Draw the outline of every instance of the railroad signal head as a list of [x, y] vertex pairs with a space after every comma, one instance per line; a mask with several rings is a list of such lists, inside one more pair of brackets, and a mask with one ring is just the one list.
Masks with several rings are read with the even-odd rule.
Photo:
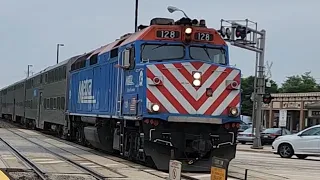
[[235, 31], [235, 35], [238, 39], [240, 37], [243, 41], [245, 39], [248, 33], [250, 33], [249, 29], [248, 31], [246, 27], [242, 26], [237, 26]]
[[263, 103], [265, 104], [269, 104], [273, 98], [271, 95], [272, 94], [264, 94], [263, 97]]

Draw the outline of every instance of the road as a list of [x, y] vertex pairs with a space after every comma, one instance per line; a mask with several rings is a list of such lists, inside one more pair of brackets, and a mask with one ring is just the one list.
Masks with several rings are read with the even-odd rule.
[[309, 180], [318, 179], [320, 176], [320, 158], [314, 157], [310, 157], [304, 160], [298, 159], [294, 157], [290, 159], [286, 159], [282, 158], [278, 155], [270, 153], [271, 154], [263, 153], [249, 152], [237, 151], [237, 157], [231, 164], [230, 170], [235, 169], [245, 169], [243, 168], [249, 169], [248, 174], [250, 174], [258, 177], [261, 176], [269, 176], [269, 179], [288, 179], [301, 180], [301, 179], [305, 180]]
[[[309, 157], [304, 160], [298, 159], [294, 157], [290, 159], [286, 159], [282, 158], [278, 155], [267, 152], [272, 148], [268, 147], [265, 147], [263, 152], [250, 152], [250, 145], [239, 145], [239, 149], [235, 159], [231, 161], [229, 168], [229, 175], [232, 175], [244, 179], [244, 175], [245, 169], [248, 169], [248, 179], [257, 180], [283, 180], [287, 179], [294, 180], [309, 180], [320, 179], [320, 158], [316, 157]], [[198, 175], [190, 175], [201, 180], [210, 180], [210, 174], [206, 174]]]

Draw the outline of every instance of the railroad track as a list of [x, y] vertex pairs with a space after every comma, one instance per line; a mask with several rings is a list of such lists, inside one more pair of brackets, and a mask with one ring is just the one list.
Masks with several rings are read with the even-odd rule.
[[46, 180], [48, 179], [45, 173], [40, 170], [40, 168], [39, 168], [32, 162], [23, 155], [16, 149], [7, 142], [1, 138], [0, 137], [0, 142], [1, 142], [6, 145], [11, 152], [18, 158], [22, 161], [34, 171], [41, 180]]
[[[113, 160], [118, 161], [114, 159], [116, 158], [110, 158], [105, 155], [109, 155], [117, 158], [124, 159], [122, 156], [99, 150], [99, 151], [93, 150], [95, 149], [90, 148], [89, 152], [87, 147], [81, 144], [73, 142], [65, 141], [56, 137], [51, 134], [47, 134], [46, 132], [38, 131], [40, 133], [44, 136], [69, 145], [79, 149], [99, 156], [106, 157]], [[44, 149], [50, 153], [80, 168], [97, 179], [104, 179], [107, 177], [104, 177], [100, 174], [84, 166], [56, 153], [40, 144], [33, 141], [9, 129], [7, 129], [7, 130], [20, 137]], [[38, 140], [48, 144], [54, 147], [78, 157], [79, 157], [89, 162], [102, 166], [101, 164], [94, 162], [77, 154], [70, 151], [62, 148], [52, 143], [50, 143], [46, 141], [44, 141], [39, 138], [37, 138]], [[209, 173], [182, 173], [180, 177], [186, 180], [200, 180], [197, 178], [191, 177], [191, 176], [187, 174], [192, 174], [192, 176], [197, 175], [204, 175]], [[27, 129], [25, 128], [20, 125], [5, 121], [4, 123], [10, 123], [10, 126], [5, 125], [9, 128], [13, 126], [18, 127], [22, 129]], [[134, 168], [133, 162], [131, 162], [126, 163], [122, 162], [123, 163], [130, 167]], [[162, 178], [164, 178], [151, 172], [145, 171], [143, 171], [149, 174]], [[143, 166], [145, 166], [146, 165], [138, 162], [134, 162]], [[76, 143], [79, 146], [75, 146]]]
[[[7, 129], [7, 130], [23, 139], [45, 150], [51, 154], [59, 158], [60, 159], [70, 163], [75, 166], [79, 168], [90, 175], [94, 177], [95, 179], [100, 180], [104, 180], [108, 177], [106, 177], [96, 172], [91, 170], [91, 169], [84, 166], [65, 157], [47, 148], [40, 144], [30, 140], [27, 138], [9, 129]], [[32, 163], [35, 168], [36, 166], [34, 164], [25, 158], [28, 162]], [[10, 148], [14, 149], [11, 145]], [[39, 175], [37, 171], [36, 173]], [[1, 140], [4, 142], [6, 141]], [[77, 154], [72, 153], [75, 155]], [[81, 157], [78, 155], [77, 155], [77, 156]], [[21, 154], [20, 155], [23, 157]]]

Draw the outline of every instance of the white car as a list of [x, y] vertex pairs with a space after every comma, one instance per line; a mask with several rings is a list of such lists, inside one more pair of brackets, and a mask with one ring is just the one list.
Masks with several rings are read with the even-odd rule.
[[277, 138], [276, 138], [272, 144], [272, 152], [278, 154], [283, 158], [290, 158], [294, 155], [301, 159], [305, 159], [308, 156], [320, 156], [320, 125], [317, 125], [313, 126], [303, 130], [296, 134], [281, 136]]

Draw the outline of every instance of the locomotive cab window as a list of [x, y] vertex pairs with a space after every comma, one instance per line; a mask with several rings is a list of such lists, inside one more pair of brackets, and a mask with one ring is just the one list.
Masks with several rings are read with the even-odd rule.
[[192, 59], [199, 60], [203, 60], [208, 61], [214, 63], [226, 65], [226, 59], [225, 50], [224, 50], [220, 48], [215, 48], [204, 46], [191, 46], [190, 49], [190, 56]]
[[184, 46], [180, 45], [170, 45], [167, 43], [163, 43], [161, 44], [146, 44], [142, 45], [141, 50], [141, 57], [142, 61], [158, 61], [163, 60], [180, 59], [184, 57], [185, 51]]

